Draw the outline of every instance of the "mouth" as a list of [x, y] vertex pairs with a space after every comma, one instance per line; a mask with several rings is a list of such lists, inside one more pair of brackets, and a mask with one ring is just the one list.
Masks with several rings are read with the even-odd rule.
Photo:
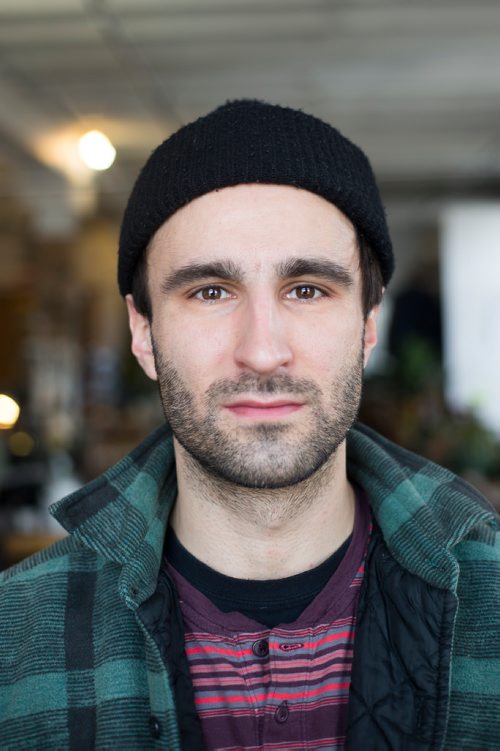
[[269, 401], [262, 401], [250, 399], [246, 399], [224, 405], [227, 410], [236, 416], [260, 421], [273, 420], [285, 417], [290, 414], [297, 412], [304, 407], [304, 403], [288, 399], [284, 399]]

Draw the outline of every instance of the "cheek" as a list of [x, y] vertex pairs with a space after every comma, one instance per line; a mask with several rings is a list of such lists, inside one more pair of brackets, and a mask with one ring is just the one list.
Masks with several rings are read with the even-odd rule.
[[198, 383], [205, 381], [210, 382], [228, 357], [228, 337], [224, 335], [222, 331], [213, 331], [208, 332], [201, 330], [199, 325], [191, 327], [184, 322], [177, 321], [171, 317], [168, 327], [162, 326], [159, 331], [155, 331], [155, 342], [165, 361], [176, 369], [187, 385]]
[[320, 378], [323, 374], [326, 378], [337, 370], [341, 370], [345, 365], [358, 357], [362, 346], [362, 339], [363, 327], [354, 315], [350, 320], [342, 323], [338, 320], [326, 319], [321, 323], [305, 332], [299, 337], [294, 337], [294, 348], [297, 356], [303, 361], [308, 361]]

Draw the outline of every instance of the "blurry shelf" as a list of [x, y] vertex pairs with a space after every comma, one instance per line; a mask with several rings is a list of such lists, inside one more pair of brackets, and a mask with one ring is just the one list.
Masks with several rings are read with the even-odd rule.
[[1, 539], [0, 544], [0, 555], [3, 566], [8, 567], [35, 553], [61, 539], [66, 535], [58, 534], [36, 533], [30, 534], [10, 533]]

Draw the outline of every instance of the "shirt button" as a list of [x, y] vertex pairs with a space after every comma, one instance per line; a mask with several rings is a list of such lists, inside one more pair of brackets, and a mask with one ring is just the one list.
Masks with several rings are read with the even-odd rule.
[[254, 642], [252, 646], [252, 650], [254, 654], [258, 657], [266, 657], [269, 653], [269, 645], [267, 639], [262, 639]]
[[286, 722], [289, 716], [289, 711], [286, 700], [284, 701], [276, 708], [274, 716], [276, 722], [281, 724]]
[[161, 726], [159, 721], [157, 717], [151, 716], [149, 719], [149, 727], [151, 736], [156, 739], [160, 738], [161, 734]]

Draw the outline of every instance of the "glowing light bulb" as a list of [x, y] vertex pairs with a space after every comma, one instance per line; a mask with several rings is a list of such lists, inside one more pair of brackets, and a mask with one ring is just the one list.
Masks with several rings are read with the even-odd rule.
[[91, 169], [101, 171], [108, 169], [114, 162], [117, 152], [105, 134], [97, 130], [92, 130], [83, 135], [79, 140], [78, 147], [80, 156], [83, 162]]
[[7, 395], [5, 394], [0, 394], [0, 429], [9, 429], [15, 424], [18, 419], [20, 412], [20, 408], [16, 401]]

